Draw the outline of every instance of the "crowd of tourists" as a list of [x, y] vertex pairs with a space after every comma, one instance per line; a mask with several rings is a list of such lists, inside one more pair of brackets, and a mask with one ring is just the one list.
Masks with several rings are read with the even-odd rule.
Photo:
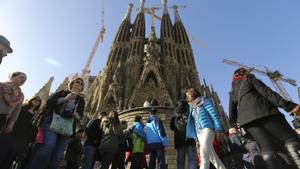
[[39, 96], [35, 96], [24, 103], [24, 96], [20, 87], [26, 82], [26, 74], [22, 72], [15, 72], [11, 74], [8, 81], [0, 83], [0, 169], [56, 169], [60, 168], [73, 169], [91, 169], [95, 168], [106, 169], [123, 169], [127, 168], [136, 169], [168, 169], [166, 155], [170, 142], [165, 130], [167, 126], [174, 132], [174, 149], [176, 149], [176, 169], [183, 169], [187, 167], [193, 169], [300, 169], [300, 143], [298, 135], [293, 128], [289, 125], [284, 116], [277, 108], [281, 108], [290, 113], [300, 116], [300, 105], [284, 99], [258, 79], [248, 69], [240, 68], [234, 72], [232, 80], [232, 89], [230, 93], [229, 117], [231, 128], [226, 132], [222, 126], [219, 115], [215, 108], [212, 100], [194, 88], [187, 89], [185, 95], [174, 107], [174, 113], [170, 122], [160, 119], [158, 110], [159, 104], [156, 99], [146, 100], [143, 106], [149, 108], [146, 115], [136, 115], [132, 124], [119, 118], [119, 112], [115, 111], [105, 112], [100, 112], [86, 124], [82, 125], [81, 121], [84, 117], [85, 99], [80, 93], [84, 88], [84, 80], [79, 77], [72, 79], [68, 85], [68, 89], [59, 91], [51, 95], [47, 101], [45, 107], [41, 107], [42, 101]]

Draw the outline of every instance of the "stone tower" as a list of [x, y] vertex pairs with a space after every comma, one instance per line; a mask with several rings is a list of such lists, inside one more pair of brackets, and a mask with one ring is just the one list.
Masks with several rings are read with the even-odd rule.
[[144, 10], [145, 0], [141, 0], [140, 8], [133, 23], [131, 23], [131, 16], [133, 5], [129, 4], [128, 9], [117, 32], [110, 50], [107, 62], [105, 67], [91, 88], [88, 95], [87, 112], [90, 114], [101, 111], [117, 110], [121, 111], [133, 105], [137, 107], [142, 106], [144, 102], [147, 98], [154, 98], [158, 100], [160, 105], [171, 106], [181, 99], [186, 88], [193, 87], [200, 89], [200, 82], [197, 71], [193, 54], [188, 35], [179, 15], [178, 8], [174, 6], [175, 24], [172, 23], [169, 13], [166, 0], [162, 0], [163, 12], [160, 30], [160, 38], [156, 37], [155, 26], [151, 27], [148, 37], [146, 37], [146, 27]]
[[43, 108], [46, 103], [47, 100], [50, 94], [50, 90], [54, 79], [54, 77], [50, 77], [50, 78], [46, 84], [35, 94], [35, 96], [39, 96], [41, 98], [42, 102], [41, 108]]
[[175, 23], [172, 23], [168, 9], [166, 0], [162, 0], [162, 6], [163, 12], [160, 29], [160, 37], [157, 37], [155, 26], [153, 24], [146, 37], [146, 25], [144, 9], [145, 9], [145, 0], [141, 0], [139, 10], [132, 24], [131, 16], [133, 5], [129, 4], [127, 11], [119, 27], [110, 50], [105, 68], [101, 72], [96, 78], [89, 88], [88, 94], [85, 96], [86, 102], [86, 115], [90, 117], [99, 112], [114, 110], [118, 110], [120, 119], [128, 121], [130, 126], [133, 120], [136, 115], [142, 115], [145, 121], [149, 114], [148, 107], [143, 107], [143, 103], [150, 98], [158, 100], [159, 104], [157, 108], [160, 117], [164, 124], [169, 141], [169, 146], [166, 153], [166, 159], [168, 164], [168, 168], [176, 169], [176, 152], [174, 148], [174, 142], [173, 133], [168, 126], [173, 115], [173, 107], [183, 96], [187, 88], [194, 87], [198, 89], [204, 91], [200, 84], [193, 53], [187, 32], [182, 21], [179, 16], [178, 7], [174, 7]]

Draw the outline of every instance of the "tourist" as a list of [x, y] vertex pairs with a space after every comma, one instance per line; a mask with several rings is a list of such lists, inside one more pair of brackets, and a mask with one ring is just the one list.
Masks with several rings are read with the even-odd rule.
[[[156, 158], [158, 161], [158, 169], [165, 169], [166, 167], [165, 154], [165, 149], [168, 145], [168, 141], [164, 126], [160, 118], [158, 117], [156, 108], [151, 108], [150, 113], [150, 115], [147, 121], [146, 127], [147, 145], [149, 152], [150, 156], [149, 165], [149, 169], [155, 169], [156, 167]], [[158, 102], [155, 100], [151, 100], [150, 105], [153, 106], [158, 106]]]
[[114, 166], [114, 168], [117, 164], [117, 157], [119, 150], [119, 148], [120, 138], [122, 134], [122, 130], [120, 122], [118, 115], [118, 112], [114, 111], [111, 111], [107, 117], [104, 117], [101, 123], [102, 135], [101, 144], [100, 142], [99, 150], [101, 154], [101, 168], [99, 169], [107, 169], [111, 167], [109, 166]]
[[11, 133], [5, 134], [4, 134], [0, 138], [0, 163], [2, 168], [9, 168], [12, 164], [14, 160], [18, 157], [19, 163], [23, 156], [24, 151], [29, 145], [29, 144], [34, 142], [37, 132], [37, 127], [33, 126], [32, 123], [32, 119], [35, 113], [39, 110], [41, 103], [41, 98], [38, 96], [36, 96], [31, 99], [23, 106], [22, 107], [19, 117], [16, 123], [15, 124], [14, 129]]
[[246, 155], [247, 151], [242, 143], [242, 141], [239, 136], [238, 130], [235, 128], [230, 128], [229, 130], [229, 134], [228, 136], [230, 140], [231, 144], [230, 145], [231, 154], [233, 158], [234, 162], [234, 165], [236, 169], [244, 169], [244, 167], [246, 164], [246, 163], [243, 159], [245, 153]]
[[10, 48], [10, 43], [4, 36], [0, 35], [0, 64], [2, 63], [2, 59], [6, 56], [7, 56], [8, 53], [12, 53], [13, 51], [11, 47]]
[[69, 141], [66, 151], [65, 159], [66, 161], [66, 169], [79, 169], [81, 162], [83, 151], [82, 141], [84, 133], [84, 129], [78, 128], [74, 137]]
[[146, 134], [144, 130], [144, 126], [142, 122], [142, 116], [135, 116], [135, 119], [132, 127], [133, 137], [132, 157], [131, 162], [131, 169], [143, 169], [144, 164], [143, 163], [144, 159], [144, 155], [145, 143], [147, 143], [147, 139]]
[[233, 73], [232, 88], [230, 95], [230, 104], [229, 111], [231, 124], [234, 128], [237, 122], [247, 131], [257, 142], [261, 149], [261, 153], [266, 165], [266, 169], [279, 169], [281, 168], [276, 151], [276, 145], [274, 142], [273, 138], [280, 140], [284, 144], [287, 151], [297, 167], [300, 168], [300, 144], [299, 139], [296, 133], [287, 122], [283, 114], [278, 109], [278, 107], [283, 108], [285, 111], [300, 114], [300, 106], [290, 101], [283, 99], [280, 95], [273, 91], [257, 78], [248, 70], [243, 68], [239, 68]]
[[118, 169], [125, 169], [125, 164], [126, 152], [127, 152], [131, 151], [132, 147], [132, 142], [131, 131], [132, 130], [128, 129], [128, 122], [124, 120], [122, 122], [121, 120], [121, 125], [123, 133], [122, 134], [119, 148], [120, 147], [118, 155]]
[[12, 131], [20, 113], [24, 96], [21, 90], [20, 86], [22, 86], [25, 82], [27, 78], [25, 73], [21, 72], [15, 72], [10, 75], [9, 80], [8, 82], [0, 83], [0, 131], [0, 135], [1, 137], [1, 133], [8, 133]]
[[215, 135], [219, 138], [220, 133], [222, 129], [220, 121], [218, 114], [215, 110], [210, 100], [200, 95], [200, 93], [196, 89], [192, 88], [186, 92], [186, 98], [190, 105], [190, 110], [187, 125], [187, 138], [195, 138], [197, 137], [200, 144], [200, 154], [201, 162], [200, 169], [209, 169], [210, 162], [214, 165], [216, 169], [225, 169], [225, 167], [217, 155], [213, 147], [213, 142]]
[[191, 138], [187, 139], [186, 136], [186, 128], [188, 116], [189, 107], [188, 103], [184, 100], [180, 100], [176, 105], [175, 107], [174, 118], [173, 116], [170, 123], [170, 127], [174, 132], [174, 142], [175, 148], [177, 151], [177, 169], [184, 169], [185, 167], [185, 160], [186, 154], [188, 157], [189, 165], [188, 169], [196, 169], [197, 167], [197, 155], [196, 150], [195, 139], [191, 139]]
[[[36, 152], [33, 157], [29, 169], [57, 169], [59, 161], [62, 157], [63, 153], [71, 135], [73, 135], [76, 127], [75, 120], [80, 120], [83, 114], [85, 103], [83, 97], [79, 94], [84, 88], [84, 81], [80, 78], [76, 78], [71, 80], [68, 86], [68, 90], [63, 90], [58, 92], [54, 94], [47, 100], [45, 117], [41, 127], [43, 135], [43, 139], [41, 144]], [[53, 117], [56, 117], [63, 121], [63, 125], [64, 133], [60, 133], [60, 129], [55, 131], [54, 120], [58, 120]]]
[[98, 117], [91, 120], [88, 123], [85, 130], [85, 135], [86, 133], [87, 138], [84, 144], [83, 153], [83, 157], [82, 169], [93, 169], [94, 167], [95, 161], [99, 160], [100, 156], [100, 152], [98, 150], [101, 140], [101, 122], [103, 118], [107, 116], [107, 114], [106, 112], [102, 112], [98, 114]]

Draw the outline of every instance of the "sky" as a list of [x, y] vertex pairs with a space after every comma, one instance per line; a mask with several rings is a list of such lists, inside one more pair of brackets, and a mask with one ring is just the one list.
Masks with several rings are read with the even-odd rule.
[[[300, 81], [300, 71], [299, 67], [300, 59], [300, 0], [294, 0], [225, 0], [168, 0], [168, 5], [187, 5], [187, 8], [179, 10], [182, 20], [189, 35], [194, 53], [197, 67], [201, 81], [205, 77], [207, 84], [212, 84], [219, 95], [226, 112], [228, 109], [228, 103], [232, 72], [237, 68], [221, 63], [223, 58], [237, 61], [250, 66], [256, 66], [263, 70], [265, 65], [272, 70], [278, 70], [287, 77]], [[68, 74], [79, 72], [83, 69], [101, 26], [101, 12], [102, 4], [101, 0], [13, 0], [0, 0], [0, 34], [5, 36], [10, 42], [14, 52], [4, 59], [0, 67], [0, 82], [7, 81], [9, 73], [16, 71], [24, 71], [28, 76], [28, 80], [22, 88], [26, 98], [30, 98], [48, 81], [51, 76], [55, 77], [52, 88], [53, 92]], [[105, 24], [106, 32], [103, 43], [99, 46], [91, 67], [91, 74], [96, 75], [104, 68], [113, 39], [130, 2], [136, 6], [131, 18], [133, 22], [137, 13], [136, 9], [140, 4], [139, 0], [105, 0]], [[296, 87], [282, 83], [295, 102], [299, 103]], [[160, 0], [146, 0], [146, 7], [155, 6], [161, 6]], [[149, 32], [151, 20], [150, 16], [146, 16], [147, 36]], [[266, 77], [256, 75], [268, 85], [272, 85]], [[158, 31], [160, 23], [157, 19], [155, 23]], [[173, 11], [169, 10], [172, 19], [174, 22]], [[157, 15], [161, 15], [162, 11], [157, 11]], [[198, 40], [192, 40], [192, 36]], [[287, 116], [289, 121], [292, 119]]]

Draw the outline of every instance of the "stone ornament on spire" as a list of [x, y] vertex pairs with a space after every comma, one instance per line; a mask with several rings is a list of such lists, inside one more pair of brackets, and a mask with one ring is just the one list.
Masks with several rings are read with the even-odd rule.
[[155, 64], [156, 61], [160, 62], [159, 61], [159, 55], [161, 51], [160, 47], [157, 43], [157, 39], [155, 31], [155, 27], [153, 26], [152, 25], [151, 30], [148, 40], [148, 44], [146, 44], [144, 48], [144, 53], [145, 51], [146, 55], [144, 59], [146, 65], [149, 64]]
[[181, 22], [181, 19], [179, 14], [178, 7], [179, 6], [175, 5], [173, 6], [175, 18], [175, 24], [177, 22]]
[[128, 8], [123, 20], [130, 20], [133, 6], [135, 6], [131, 3], [129, 3]]
[[162, 0], [161, 3], [162, 1], [163, 9], [163, 14], [167, 14], [168, 13], [167, 4], [167, 0]]
[[143, 13], [144, 11], [145, 5], [145, 1], [147, 0], [140, 0], [140, 6], [139, 13]]

